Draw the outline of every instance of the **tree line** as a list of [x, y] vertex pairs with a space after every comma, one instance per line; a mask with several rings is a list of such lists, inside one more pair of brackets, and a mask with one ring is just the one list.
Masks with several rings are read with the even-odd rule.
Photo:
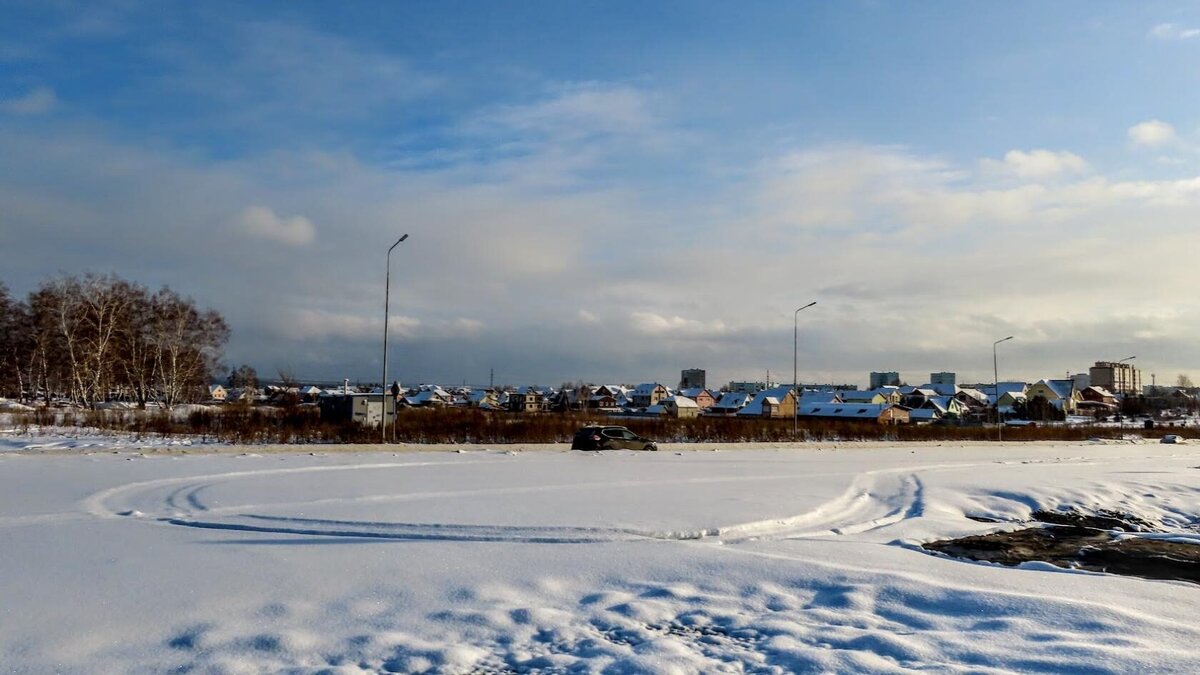
[[7, 286], [0, 282], [0, 396], [26, 401], [66, 399], [81, 406], [94, 407], [97, 403], [115, 399], [136, 402], [140, 408], [153, 401], [167, 406], [208, 398], [207, 386], [220, 363], [222, 349], [231, 334], [223, 316], [211, 309], [200, 309], [194, 301], [164, 286], [156, 291], [113, 275], [88, 274], [84, 276], [64, 275], [45, 280], [23, 300], [11, 297]]

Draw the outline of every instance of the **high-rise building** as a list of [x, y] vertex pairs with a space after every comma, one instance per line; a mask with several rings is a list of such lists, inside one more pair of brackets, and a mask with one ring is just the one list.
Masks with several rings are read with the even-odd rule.
[[706, 388], [706, 371], [702, 369], [686, 369], [681, 371], [680, 389]]
[[740, 393], [755, 394], [768, 388], [769, 383], [758, 381], [730, 381], [727, 387], [727, 391], [735, 393]]
[[1090, 382], [1092, 386], [1102, 387], [1115, 394], [1137, 394], [1142, 392], [1141, 372], [1128, 363], [1098, 361], [1089, 370]]
[[936, 372], [930, 374], [930, 384], [956, 386], [956, 373], [952, 372]]
[[898, 372], [871, 372], [869, 376], [869, 389], [877, 389], [884, 386], [901, 386], [900, 376]]

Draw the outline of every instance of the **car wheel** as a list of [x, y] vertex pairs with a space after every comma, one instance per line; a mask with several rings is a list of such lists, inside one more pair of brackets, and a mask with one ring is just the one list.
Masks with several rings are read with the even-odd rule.
[[658, 447], [654, 444], [647, 444], [643, 447], [643, 451], [657, 451]]

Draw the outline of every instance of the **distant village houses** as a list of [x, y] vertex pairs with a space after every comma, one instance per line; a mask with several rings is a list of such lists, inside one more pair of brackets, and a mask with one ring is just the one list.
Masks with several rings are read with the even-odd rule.
[[369, 425], [392, 419], [402, 409], [465, 408], [500, 414], [538, 415], [554, 413], [683, 419], [707, 417], [759, 420], [833, 421], [884, 424], [935, 424], [1054, 423], [1067, 419], [1080, 420], [1117, 418], [1130, 409], [1168, 411], [1200, 410], [1200, 389], [1193, 387], [1143, 387], [1141, 394], [1130, 391], [1141, 375], [1127, 364], [1099, 360], [1086, 374], [1026, 382], [959, 384], [954, 372], [931, 372], [926, 383], [905, 385], [898, 371], [869, 372], [869, 388], [861, 389], [846, 385], [780, 385], [764, 381], [732, 381], [717, 390], [706, 386], [707, 371], [695, 367], [681, 371], [680, 385], [693, 385], [675, 389], [655, 380], [635, 384], [566, 384], [558, 388], [536, 385], [513, 387], [445, 387], [427, 383], [405, 388], [396, 383], [389, 388], [342, 385], [325, 388], [314, 384], [228, 387], [217, 383], [207, 389], [209, 404], [296, 405], [318, 407], [323, 418], [349, 420]]

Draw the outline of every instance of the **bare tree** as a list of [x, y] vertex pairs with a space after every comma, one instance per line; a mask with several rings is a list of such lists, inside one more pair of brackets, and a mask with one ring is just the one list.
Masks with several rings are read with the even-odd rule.
[[1176, 382], [1176, 386], [1183, 388], [1192, 388], [1194, 385], [1192, 379], [1186, 374], [1181, 373], [1177, 375]]
[[277, 369], [277, 374], [281, 388], [275, 402], [286, 407], [293, 407], [300, 402], [299, 391], [299, 381], [294, 372], [290, 366], [282, 366]]
[[[134, 327], [131, 311], [135, 302], [137, 287], [115, 276], [89, 275], [83, 278], [64, 276], [47, 281], [31, 295], [30, 306], [34, 314], [35, 350], [32, 366], [39, 367], [45, 377], [47, 389], [58, 389], [76, 403], [91, 406], [106, 399], [121, 385], [124, 374], [118, 352]], [[55, 388], [53, 375], [64, 375], [65, 381]], [[52, 361], [61, 363], [62, 373], [54, 372]]]
[[30, 365], [31, 371], [35, 372], [47, 400], [56, 394], [66, 396], [75, 401], [82, 401], [82, 388], [80, 343], [84, 329], [83, 308], [79, 298], [81, 294], [79, 280], [72, 277], [61, 277], [43, 283], [30, 297], [30, 306], [34, 315], [35, 329], [35, 349]]
[[26, 390], [26, 380], [23, 366], [25, 355], [31, 350], [30, 341], [32, 330], [28, 306], [10, 297], [6, 286], [0, 282], [0, 396], [10, 396], [20, 399]]
[[152, 332], [156, 347], [157, 369], [164, 404], [170, 407], [191, 397], [198, 398], [218, 364], [221, 348], [228, 340], [229, 330], [223, 318], [213, 310], [201, 312], [190, 299], [183, 298], [169, 288], [164, 288], [153, 296], [154, 310]]
[[230, 332], [222, 317], [213, 310], [200, 311], [193, 302], [166, 288], [152, 295], [145, 287], [111, 275], [61, 276], [45, 281], [29, 295], [27, 304], [14, 301], [0, 284], [0, 395], [12, 392], [45, 397], [64, 396], [77, 403], [92, 406], [114, 395], [131, 396], [142, 406], [155, 396], [170, 404], [206, 394], [204, 386], [217, 364]]
[[116, 353], [119, 339], [131, 330], [129, 311], [133, 302], [134, 286], [115, 276], [97, 276], [88, 274], [79, 284], [83, 329], [80, 336], [79, 379], [83, 403], [93, 407], [96, 402], [105, 400], [116, 387]]
[[119, 365], [122, 376], [121, 386], [129, 391], [140, 409], [145, 409], [146, 405], [156, 394], [158, 359], [151, 329], [153, 325], [154, 307], [151, 295], [145, 287], [130, 283], [126, 289], [129, 294], [125, 325], [119, 336], [117, 351]]
[[259, 381], [256, 370], [247, 364], [244, 364], [231, 370], [228, 380], [228, 384], [232, 388], [258, 389]]

